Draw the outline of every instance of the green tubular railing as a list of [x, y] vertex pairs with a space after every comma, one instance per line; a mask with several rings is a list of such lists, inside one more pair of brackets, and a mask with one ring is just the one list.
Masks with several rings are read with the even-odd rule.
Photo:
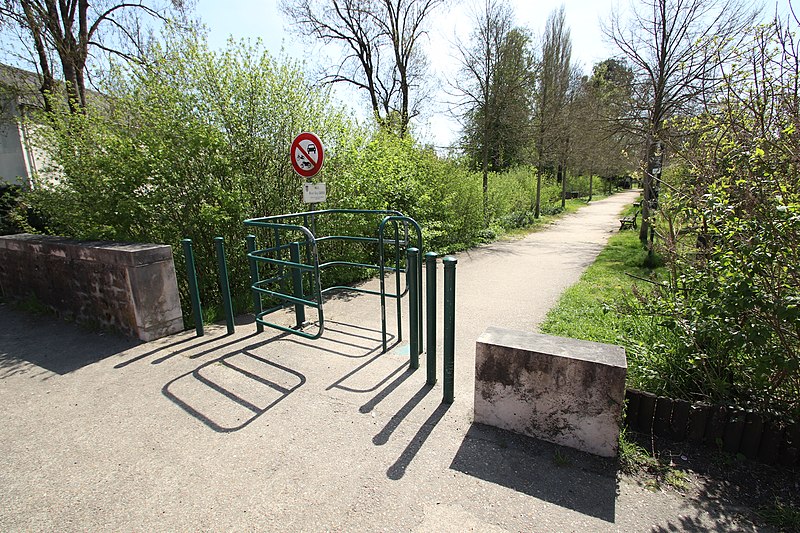
[[[387, 350], [386, 298], [394, 298], [397, 302], [397, 341], [402, 340], [401, 298], [408, 292], [408, 278], [404, 291], [401, 287], [400, 274], [406, 271], [401, 262], [401, 249], [410, 247], [409, 225], [415, 229], [416, 247], [422, 250], [422, 231], [417, 222], [397, 211], [391, 210], [329, 209], [249, 219], [244, 221], [245, 227], [265, 229], [273, 241], [258, 250], [254, 236], [248, 236], [248, 256], [251, 272], [251, 285], [257, 325], [260, 332], [265, 326], [313, 339], [321, 338], [325, 328], [322, 296], [327, 292], [343, 289], [381, 296], [382, 341], [383, 351]], [[336, 215], [374, 217], [381, 216], [377, 236], [351, 235], [316, 236], [318, 218]], [[380, 279], [380, 291], [338, 285], [322, 288], [321, 272], [327, 268], [343, 266], [378, 271]], [[378, 246], [378, 264], [373, 264], [334, 259], [320, 264], [319, 246], [331, 242], [343, 242]], [[291, 327], [267, 321], [265, 316], [290, 306], [295, 306], [296, 325]], [[305, 306], [317, 310], [317, 332], [311, 333], [301, 330], [305, 325]], [[394, 245], [394, 266], [386, 266], [385, 251], [387, 244], [385, 229], [388, 224], [393, 224], [394, 236], [387, 242]], [[385, 276], [387, 271], [395, 273], [395, 292], [386, 293]], [[279, 301], [278, 305], [262, 309], [264, 296]], [[418, 321], [421, 329], [421, 288], [418, 288]], [[261, 276], [260, 266], [273, 269], [269, 276]], [[417, 280], [421, 279], [421, 263], [418, 267]], [[422, 335], [420, 330], [418, 344], [422, 344]], [[400, 224], [403, 228], [402, 240], [400, 234]], [[290, 259], [284, 258], [288, 250]], [[303, 291], [307, 283], [308, 293]]]
[[[399, 222], [404, 223], [404, 241], [407, 250], [409, 246], [408, 224], [412, 225], [416, 231], [417, 247], [421, 254], [423, 241], [421, 229], [418, 223], [411, 218], [401, 215], [387, 215], [380, 223], [378, 233], [380, 293], [381, 297], [382, 345], [384, 352], [387, 348], [386, 323], [386, 299], [387, 295], [385, 289], [385, 264], [384, 251], [385, 243], [384, 238], [386, 225], [391, 222], [394, 226], [396, 289], [396, 294], [400, 294], [396, 299], [396, 308], [398, 341], [402, 341], [402, 324], [399, 273], [400, 269], [399, 236]], [[416, 295], [417, 309], [418, 338], [412, 346], [422, 347], [422, 308], [421, 283], [416, 284], [418, 291]], [[421, 262], [417, 261], [417, 266], [416, 280], [422, 280]], [[416, 357], [420, 352], [411, 355], [412, 358]]]

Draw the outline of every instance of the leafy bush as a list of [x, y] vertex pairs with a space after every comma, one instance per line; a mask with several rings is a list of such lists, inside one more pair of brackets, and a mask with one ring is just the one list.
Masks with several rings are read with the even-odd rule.
[[0, 235], [6, 235], [20, 232], [22, 224], [20, 223], [18, 214], [20, 207], [20, 202], [21, 190], [18, 186], [6, 185], [0, 185]]
[[[43, 119], [53, 127], [40, 129], [42, 146], [50, 150], [57, 165], [41, 176], [38, 185], [26, 198], [48, 220], [48, 232], [84, 239], [167, 243], [173, 246], [186, 311], [188, 304], [180, 239], [190, 236], [194, 243], [204, 305], [213, 306], [217, 300], [213, 237], [224, 236], [229, 257], [244, 258], [244, 219], [301, 210], [299, 180], [291, 170], [286, 152], [293, 136], [305, 129], [313, 129], [325, 138], [333, 150], [327, 168], [333, 175], [339, 165], [335, 153], [361, 140], [359, 129], [331, 104], [327, 95], [307, 81], [297, 65], [279, 62], [260, 49], [231, 43], [222, 53], [209, 52], [202, 37], [169, 34], [165, 43], [152, 48], [149, 68], [116, 69], [104, 89], [109, 98], [96, 100], [86, 114], [72, 114], [62, 107]], [[246, 260], [230, 260], [232, 288], [244, 305], [248, 275]]]
[[666, 261], [668, 280], [638, 295], [637, 311], [644, 317], [630, 337], [637, 340], [634, 356], [650, 374], [639, 374], [650, 391], [684, 397], [729, 403], [800, 416], [800, 247], [800, 169], [797, 157], [800, 149], [800, 100], [795, 87], [800, 77], [798, 52], [791, 33], [778, 23], [756, 29], [754, 36], [728, 74], [725, 88], [703, 115], [679, 123], [689, 140], [678, 148], [683, 164], [668, 176], [659, 211], [660, 252]]

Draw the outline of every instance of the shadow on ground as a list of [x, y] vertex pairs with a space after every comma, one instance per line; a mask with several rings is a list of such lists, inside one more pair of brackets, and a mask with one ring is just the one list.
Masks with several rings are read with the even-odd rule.
[[33, 377], [41, 377], [45, 379], [52, 373], [64, 375], [141, 344], [138, 340], [125, 337], [118, 333], [93, 330], [67, 322], [52, 315], [27, 313], [13, 309], [7, 304], [0, 304], [0, 379], [17, 374], [28, 373]]
[[237, 350], [204, 363], [195, 369], [169, 381], [162, 389], [162, 394], [193, 417], [215, 431], [220, 432], [233, 432], [244, 428], [305, 384], [306, 378], [303, 374], [243, 349]]
[[[279, 340], [285, 342], [287, 348], [294, 346], [333, 354], [348, 359], [370, 357], [327, 388], [338, 388], [350, 392], [369, 392], [386, 383], [402, 369], [394, 369], [386, 376], [378, 376], [379, 382], [363, 390], [342, 385], [346, 380], [351, 379], [381, 357], [381, 339], [368, 335], [376, 330], [340, 322], [328, 338], [311, 341], [293, 336], [287, 332], [279, 332], [271, 336], [267, 333], [254, 333], [196, 352], [197, 348], [214, 341], [220, 341], [219, 337], [192, 343], [186, 346], [179, 346], [185, 340], [141, 354], [116, 366], [120, 368], [149, 357], [154, 365], [182, 353], [189, 359], [212, 353], [213, 358], [169, 381], [162, 389], [162, 394], [181, 409], [214, 431], [223, 433], [240, 431], [306, 384], [306, 375], [254, 352], [260, 348]], [[262, 339], [247, 345], [241, 345], [255, 337]], [[338, 349], [325, 348], [324, 343]], [[374, 379], [371, 375], [365, 379]]]
[[538, 440], [480, 424], [472, 424], [449, 468], [516, 491], [611, 523], [615, 522], [615, 504], [618, 488], [616, 461], [604, 459]]
[[[684, 442], [675, 442], [666, 438], [628, 430], [627, 438], [658, 458], [660, 466], [653, 471], [644, 470], [630, 474], [631, 479], [644, 488], [660, 490], [665, 486], [664, 472], [672, 474], [672, 480], [679, 480], [679, 485], [663, 489], [679, 491], [685, 498], [685, 512], [675, 518], [653, 526], [652, 531], [660, 533], [678, 531], [724, 532], [742, 530], [752, 530], [750, 523], [755, 523], [758, 531], [762, 530], [764, 519], [759, 513], [775, 509], [776, 501], [790, 509], [800, 509], [800, 478], [796, 469], [760, 463], [717, 449]], [[790, 527], [773, 529], [779, 531], [788, 531], [798, 529]], [[707, 516], [713, 518], [713, 527], [709, 527]], [[768, 527], [763, 527], [763, 531], [774, 531]]]

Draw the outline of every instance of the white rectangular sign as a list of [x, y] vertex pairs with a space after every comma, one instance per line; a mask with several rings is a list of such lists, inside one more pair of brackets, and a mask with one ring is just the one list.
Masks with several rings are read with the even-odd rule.
[[326, 183], [307, 183], [309, 182], [303, 184], [303, 203], [317, 203], [326, 202]]

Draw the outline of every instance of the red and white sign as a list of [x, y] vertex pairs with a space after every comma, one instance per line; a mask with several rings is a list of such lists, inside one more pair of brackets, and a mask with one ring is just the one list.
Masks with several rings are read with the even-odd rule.
[[303, 132], [292, 141], [290, 151], [290, 157], [293, 168], [302, 177], [309, 178], [315, 175], [321, 170], [324, 160], [324, 152], [321, 140], [317, 135], [309, 132]]

